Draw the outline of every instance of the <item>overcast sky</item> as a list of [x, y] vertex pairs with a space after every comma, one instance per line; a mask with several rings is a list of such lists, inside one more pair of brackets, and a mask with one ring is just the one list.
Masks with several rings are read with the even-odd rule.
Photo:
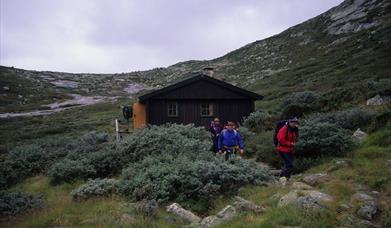
[[111, 73], [150, 69], [156, 67], [165, 67], [181, 61], [211, 59], [221, 56], [248, 43], [266, 38], [313, 17], [339, 4], [343, 0], [0, 0], [0, 65], [36, 70], [47, 70], [71, 72], [101, 72]]

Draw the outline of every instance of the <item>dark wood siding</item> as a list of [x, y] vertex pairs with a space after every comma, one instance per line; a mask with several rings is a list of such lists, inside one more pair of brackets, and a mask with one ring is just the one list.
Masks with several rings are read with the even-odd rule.
[[[210, 77], [202, 75], [193, 77], [153, 92], [144, 95], [139, 98], [140, 102], [146, 104], [147, 114], [147, 121], [149, 124], [160, 125], [169, 122], [186, 124], [193, 123], [198, 126], [208, 126], [214, 117], [219, 117], [222, 122], [230, 121], [237, 122], [241, 122], [244, 117], [249, 115], [254, 109], [254, 101], [264, 98], [261, 95], [250, 92]], [[201, 116], [201, 104], [207, 104], [213, 104], [213, 115], [209, 116]], [[173, 102], [178, 103], [178, 115], [174, 117], [168, 117], [168, 103]], [[209, 108], [209, 105], [204, 106]]]
[[[193, 123], [198, 126], [208, 126], [212, 120], [214, 116], [218, 117], [224, 122], [228, 121], [241, 122], [244, 117], [249, 115], [253, 110], [253, 101], [250, 99], [239, 99], [231, 100], [219, 99], [221, 100], [213, 99], [185, 99], [181, 100], [169, 99], [165, 100], [159, 99], [151, 99], [148, 105], [148, 123], [159, 125], [169, 122], [174, 123], [181, 123], [186, 124]], [[213, 103], [213, 116], [207, 117], [201, 117], [201, 103]], [[167, 109], [169, 102], [177, 102], [179, 112], [177, 117], [168, 117]]]
[[197, 81], [192, 84], [179, 88], [175, 90], [169, 91], [154, 98], [155, 99], [196, 99], [194, 98], [201, 99], [247, 99], [249, 98], [243, 95], [214, 84], [210, 83], [206, 81]]

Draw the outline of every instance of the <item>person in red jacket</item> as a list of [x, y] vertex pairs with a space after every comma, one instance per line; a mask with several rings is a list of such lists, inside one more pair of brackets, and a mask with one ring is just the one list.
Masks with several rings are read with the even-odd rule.
[[285, 125], [278, 132], [277, 136], [278, 142], [277, 149], [280, 155], [284, 161], [284, 166], [280, 175], [280, 177], [284, 177], [288, 179], [289, 179], [293, 170], [294, 152], [294, 147], [296, 142], [298, 138], [298, 119], [295, 117], [289, 119]]

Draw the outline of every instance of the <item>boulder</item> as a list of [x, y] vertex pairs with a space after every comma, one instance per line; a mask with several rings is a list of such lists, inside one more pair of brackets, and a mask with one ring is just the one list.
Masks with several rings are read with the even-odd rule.
[[358, 128], [353, 134], [352, 136], [355, 141], [360, 142], [364, 141], [368, 136], [369, 135], [364, 132], [360, 130], [362, 129]]
[[234, 205], [235, 209], [239, 212], [246, 211], [250, 211], [256, 213], [262, 213], [266, 211], [266, 210], [264, 207], [257, 205], [254, 203], [250, 201], [244, 199], [236, 195]]
[[328, 174], [326, 173], [318, 173], [316, 174], [310, 174], [303, 177], [303, 181], [308, 184], [310, 185], [314, 185], [324, 181], [328, 178]]
[[371, 196], [365, 193], [363, 193], [357, 192], [359, 193], [355, 193], [351, 198], [352, 201], [367, 202], [376, 200]]
[[351, 201], [355, 202], [354, 201], [359, 203], [359, 208], [356, 213], [360, 218], [368, 220], [372, 220], [375, 214], [377, 213], [378, 209], [378, 205], [375, 198], [365, 193], [362, 193], [358, 192], [360, 193], [356, 193], [351, 197]]
[[372, 220], [374, 215], [377, 213], [378, 208], [375, 202], [373, 201], [369, 201], [371, 202], [367, 202], [362, 206], [361, 206], [357, 212], [357, 214], [360, 218], [368, 220]]
[[270, 169], [269, 172], [270, 175], [275, 176], [279, 176], [281, 174], [281, 170], [274, 169]]
[[200, 227], [212, 227], [218, 225], [231, 219], [238, 214], [237, 213], [236, 209], [233, 206], [229, 205], [224, 208], [216, 215], [209, 216], [204, 218], [199, 224]]
[[312, 188], [312, 187], [302, 182], [293, 182], [292, 184], [292, 188], [298, 190], [311, 190]]
[[303, 209], [308, 209], [315, 210], [323, 208], [325, 204], [334, 200], [330, 195], [314, 190], [292, 190], [292, 191], [282, 197], [279, 201], [278, 206], [292, 205], [298, 208]]
[[169, 212], [173, 213], [186, 220], [192, 223], [197, 223], [201, 221], [201, 218], [194, 214], [190, 211], [186, 210], [183, 208], [177, 203], [170, 204], [172, 205], [167, 206], [166, 211]]
[[349, 161], [345, 160], [335, 160], [332, 165], [333, 166], [331, 166], [326, 169], [326, 172], [330, 172], [343, 168], [350, 166]]
[[374, 97], [367, 100], [366, 105], [382, 105], [390, 101], [391, 99], [391, 97], [387, 96], [383, 97], [378, 94]]

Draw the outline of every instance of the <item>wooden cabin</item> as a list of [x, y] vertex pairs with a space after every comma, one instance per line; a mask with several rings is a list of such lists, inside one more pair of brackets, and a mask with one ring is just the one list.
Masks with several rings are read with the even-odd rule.
[[232, 85], [223, 81], [214, 78], [202, 73], [195, 76], [177, 83], [149, 93], [139, 97], [139, 103], [133, 104], [133, 120], [135, 129], [143, 127], [147, 124], [160, 125], [168, 122], [186, 124], [193, 123], [197, 126], [208, 126], [214, 117], [219, 117], [221, 121], [225, 123], [227, 121], [240, 122], [254, 110], [254, 102], [263, 98], [263, 96]]

